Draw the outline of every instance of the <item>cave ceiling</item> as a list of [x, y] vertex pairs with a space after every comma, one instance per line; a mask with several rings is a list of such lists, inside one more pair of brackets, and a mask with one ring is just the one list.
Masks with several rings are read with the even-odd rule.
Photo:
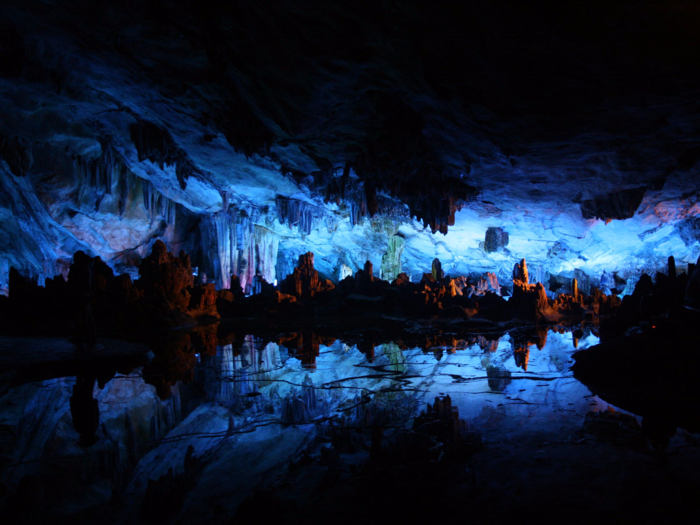
[[[526, 256], [554, 271], [642, 268], [675, 253], [681, 264], [697, 258], [700, 205], [700, 32], [700, 6], [689, 1], [549, 2], [488, 1], [437, 6], [427, 2], [231, 2], [223, 6], [186, 1], [4, 1], [0, 18], [0, 166], [3, 182], [0, 272], [22, 263], [38, 274], [79, 247], [90, 250], [125, 266], [158, 236], [185, 247], [198, 221], [236, 209], [250, 222], [277, 234], [275, 248], [293, 257], [309, 248], [321, 253], [319, 268], [329, 274], [341, 263], [360, 268], [363, 258], [382, 258], [389, 235], [398, 234], [407, 239], [403, 258], [411, 271], [438, 255], [455, 271], [484, 271]], [[504, 228], [510, 244], [491, 253], [483, 245], [488, 227]], [[394, 227], [376, 225], [383, 219]]]

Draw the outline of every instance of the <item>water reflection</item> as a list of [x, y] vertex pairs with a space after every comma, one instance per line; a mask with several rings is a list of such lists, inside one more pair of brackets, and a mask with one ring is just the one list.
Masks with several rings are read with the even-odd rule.
[[[591, 329], [544, 329], [534, 326], [493, 333], [412, 335], [386, 340], [368, 333], [346, 334], [341, 338], [304, 331], [265, 337], [217, 332], [216, 326], [152, 343], [155, 358], [145, 367], [117, 375], [110, 381], [104, 371], [81, 369], [75, 377], [21, 385], [6, 395], [17, 407], [5, 415], [15, 437], [3, 445], [2, 483], [14, 487], [26, 475], [39, 475], [45, 480], [46, 504], [60, 515], [68, 507], [55, 487], [68, 468], [75, 497], [89, 507], [109, 506], [115, 495], [148, 504], [149, 511], [169, 516], [180, 515], [183, 520], [207, 520], [206, 511], [187, 501], [207, 498], [231, 514], [272, 471], [280, 479], [308, 464], [334, 469], [351, 464], [357, 476], [383, 476], [384, 469], [401, 464], [442, 464], [445, 458], [464, 458], [480, 452], [482, 444], [559, 442], [576, 443], [590, 439], [619, 440], [638, 431], [636, 417], [613, 411], [570, 374], [573, 352], [599, 342]], [[651, 419], [644, 422], [654, 444], [665, 447], [673, 433], [668, 422]], [[412, 472], [418, 476], [438, 475], [423, 465]], [[608, 436], [610, 420], [625, 433]], [[139, 509], [121, 508], [126, 523]], [[79, 434], [81, 445], [92, 444], [90, 456], [76, 446]], [[79, 458], [72, 462], [51, 461], [63, 456]], [[32, 426], [50, 412], [52, 419]], [[104, 489], [100, 492], [91, 491], [96, 482]]]
[[[486, 408], [503, 405], [500, 395], [516, 393], [520, 404], [532, 403], [524, 398], [549, 399], [544, 405], [552, 409], [551, 399], [579, 399], [589, 393], [572, 379], [568, 369], [575, 346], [582, 348], [597, 343], [598, 339], [589, 329], [574, 336], [573, 331], [558, 327], [550, 331], [534, 326], [515, 329], [507, 333], [475, 334], [460, 337], [454, 334], [442, 334], [413, 338], [420, 346], [412, 346], [403, 339], [383, 342], [367, 334], [356, 335], [353, 344], [312, 332], [298, 332], [278, 335], [271, 340], [247, 334], [242, 336], [231, 334], [218, 338], [227, 342], [212, 353], [210, 346], [194, 343], [192, 334], [183, 334], [177, 339], [154, 347], [156, 359], [143, 370], [144, 381], [154, 385], [161, 400], [168, 397], [170, 387], [180, 380], [184, 384], [194, 383], [203, 393], [203, 401], [215, 403], [232, 411], [230, 426], [237, 427], [239, 419], [265, 416], [265, 425], [272, 420], [280, 424], [301, 424], [319, 420], [348, 423], [349, 406], [355, 410], [389, 393], [393, 394], [392, 403], [416, 405], [449, 393], [457, 410], [476, 418]], [[403, 419], [392, 424], [405, 425], [416, 415], [416, 411], [405, 411]]]

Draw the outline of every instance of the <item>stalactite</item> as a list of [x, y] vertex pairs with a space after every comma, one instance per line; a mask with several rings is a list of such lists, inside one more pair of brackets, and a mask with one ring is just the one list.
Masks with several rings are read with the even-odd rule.
[[261, 219], [257, 211], [250, 213], [231, 206], [228, 211], [206, 216], [200, 221], [200, 232], [205, 270], [212, 281], [221, 288], [229, 288], [232, 274], [237, 275], [244, 290], [252, 285], [253, 277], [258, 273], [268, 282], [273, 283], [276, 277], [276, 267], [279, 244], [279, 236], [264, 226], [255, 223]]
[[302, 233], [309, 235], [313, 230], [318, 228], [326, 217], [326, 211], [322, 208], [311, 203], [286, 197], [278, 196], [276, 200], [277, 213], [277, 217], [280, 223], [291, 228], [296, 227]]
[[161, 128], [154, 123], [143, 120], [139, 120], [129, 126], [130, 137], [137, 151], [139, 161], [149, 160], [163, 169], [167, 166], [175, 166], [176, 177], [182, 190], [186, 189], [187, 180], [196, 170], [186, 153], [174, 141], [170, 133], [165, 129]]
[[0, 288], [6, 287], [9, 279], [9, 267], [13, 266], [43, 286], [44, 280], [64, 271], [67, 260], [79, 249], [89, 250], [89, 248], [75, 239], [71, 234], [55, 221], [37, 195], [36, 187], [30, 177], [14, 177], [0, 163], [0, 211], [10, 210], [0, 222], [0, 242], [6, 247], [2, 252], [0, 268]]
[[635, 212], [639, 207], [646, 193], [646, 187], [638, 187], [597, 196], [592, 199], [586, 200], [581, 200], [575, 199], [574, 202], [579, 202], [582, 215], [584, 219], [601, 219], [606, 221], [610, 219], [623, 220], [633, 217]]
[[157, 190], [150, 181], [143, 179], [132, 172], [109, 141], [102, 143], [102, 153], [99, 157], [92, 159], [73, 153], [71, 157], [71, 166], [77, 182], [77, 205], [87, 213], [98, 212], [109, 213], [126, 218], [135, 218], [142, 214], [138, 209], [141, 204], [145, 213], [145, 219], [152, 223], [157, 220], [165, 220], [167, 224], [174, 225], [176, 216], [176, 204]]
[[[339, 208], [339, 214], [347, 216], [353, 226], [359, 224], [375, 215], [390, 218], [394, 220], [408, 220], [410, 215], [408, 206], [400, 200], [381, 190], [368, 191], [365, 184], [347, 163], [342, 170], [326, 170], [315, 174], [309, 186], [311, 190], [317, 191], [323, 195], [326, 203], [335, 203]], [[309, 182], [305, 174], [288, 169], [282, 169], [284, 173], [294, 178], [298, 182], [302, 181]], [[322, 215], [316, 211], [317, 219], [321, 216], [327, 221], [332, 220], [333, 214]], [[286, 203], [281, 203], [285, 218], [287, 214]], [[372, 197], [372, 207], [368, 203], [368, 192]], [[280, 223], [287, 223], [280, 218]], [[330, 228], [330, 224], [325, 224]]]

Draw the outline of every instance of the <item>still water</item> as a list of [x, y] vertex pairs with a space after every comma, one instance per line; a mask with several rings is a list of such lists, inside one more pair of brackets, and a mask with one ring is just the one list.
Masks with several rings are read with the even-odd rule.
[[[510, 513], [528, 498], [527, 486], [548, 479], [553, 494], [559, 481], [572, 482], [572, 476], [589, 475], [589, 483], [606, 485], [611, 481], [587, 469], [591, 458], [603, 469], [631, 460], [628, 454], [650, 456], [648, 446], [639, 439], [639, 418], [612, 408], [575, 379], [570, 370], [573, 352], [598, 344], [595, 334], [554, 329], [529, 338], [517, 333], [447, 338], [416, 348], [394, 343], [353, 345], [312, 334], [286, 334], [269, 343], [248, 335], [233, 339], [225, 346], [192, 348], [191, 340], [161, 344], [151, 365], [130, 371], [81, 370], [78, 377], [56, 378], [18, 386], [3, 395], [0, 450], [5, 508], [21, 517], [77, 517], [84, 520], [182, 522], [225, 522], [263, 489], [304, 504], [315, 500], [308, 494], [332, 486], [350, 485], [370, 464], [395, 469], [409, 464], [440, 464], [450, 457], [451, 442], [462, 442], [464, 454], [447, 476], [475, 498], [474, 503], [502, 505], [494, 498], [511, 484]], [[447, 409], [452, 420], [448, 430], [424, 433], [416, 422], [429, 403], [436, 410]], [[90, 434], [95, 426], [92, 446], [81, 445], [76, 428]], [[672, 445], [681, 450], [694, 436], [678, 435]], [[337, 506], [346, 497], [337, 488]], [[296, 494], [302, 484], [307, 494]]]

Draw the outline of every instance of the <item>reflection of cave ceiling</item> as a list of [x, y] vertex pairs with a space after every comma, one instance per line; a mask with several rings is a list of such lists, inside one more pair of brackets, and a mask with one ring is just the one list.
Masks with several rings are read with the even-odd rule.
[[[269, 279], [289, 268], [296, 255], [309, 249], [318, 253], [317, 266], [331, 277], [341, 263], [356, 268], [370, 258], [377, 269], [393, 234], [404, 236], [403, 269], [416, 274], [437, 255], [448, 271], [464, 273], [507, 268], [521, 256], [551, 272], [616, 270], [627, 273], [654, 267], [673, 252], [681, 264], [697, 257], [700, 226], [700, 32], [700, 7], [689, 1], [549, 2], [492, 1], [438, 8], [427, 2], [231, 2], [228, 7], [202, 7], [195, 2], [156, 0], [115, 2], [5, 0], [0, 18], [0, 162], [1, 177], [0, 278], [6, 283], [7, 268], [13, 264], [40, 276], [55, 271], [80, 247], [100, 254], [115, 265], [134, 265], [156, 237], [185, 248], [224, 284], [226, 273], [263, 271]], [[493, 252], [484, 247], [488, 227], [502, 227], [510, 241]]]

